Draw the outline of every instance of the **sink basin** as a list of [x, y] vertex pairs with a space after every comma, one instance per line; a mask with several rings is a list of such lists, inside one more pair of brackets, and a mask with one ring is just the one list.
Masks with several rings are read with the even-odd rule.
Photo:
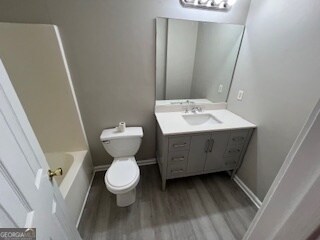
[[183, 118], [188, 124], [193, 125], [205, 125], [203, 124], [210, 125], [218, 124], [223, 123], [220, 121], [212, 115], [210, 114], [193, 114], [191, 115], [182, 115]]

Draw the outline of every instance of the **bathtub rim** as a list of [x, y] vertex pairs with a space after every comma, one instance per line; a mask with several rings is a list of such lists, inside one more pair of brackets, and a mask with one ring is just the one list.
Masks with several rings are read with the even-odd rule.
[[87, 154], [88, 154], [88, 150], [79, 150], [81, 151], [65, 152], [63, 153], [65, 154], [69, 154], [73, 156], [73, 162], [70, 167], [67, 173], [63, 179], [59, 187], [61, 193], [64, 199], [65, 199], [71, 187], [72, 186], [77, 174], [81, 167], [84, 161]]

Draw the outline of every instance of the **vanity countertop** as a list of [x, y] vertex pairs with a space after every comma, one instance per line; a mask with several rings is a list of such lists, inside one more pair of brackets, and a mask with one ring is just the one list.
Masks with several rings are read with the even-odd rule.
[[[207, 110], [201, 113], [185, 113], [181, 111], [179, 112], [159, 112], [155, 113], [157, 121], [162, 131], [163, 135], [172, 135], [193, 133], [204, 132], [218, 131], [227, 130], [231, 130], [247, 128], [256, 128], [256, 125], [225, 109], [221, 109], [219, 110]], [[208, 114], [214, 115], [213, 116], [222, 123], [212, 124], [190, 125], [183, 118], [183, 116], [190, 115], [196, 115]]]

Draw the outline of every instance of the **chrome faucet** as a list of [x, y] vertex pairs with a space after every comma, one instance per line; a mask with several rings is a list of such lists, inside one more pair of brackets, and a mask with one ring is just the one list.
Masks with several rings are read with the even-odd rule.
[[195, 113], [200, 112], [202, 112], [202, 108], [200, 106], [196, 106], [194, 101], [186, 100], [185, 103], [186, 103], [186, 107], [184, 108], [184, 112], [187, 113], [189, 113], [189, 111], [195, 114]]
[[190, 113], [188, 112], [192, 110], [190, 110], [190, 105], [194, 105], [195, 103], [192, 101], [186, 100], [185, 102], [186, 104], [185, 113]]
[[202, 112], [202, 108], [199, 106], [194, 106], [196, 107], [192, 107], [191, 112], [195, 114], [198, 112]]

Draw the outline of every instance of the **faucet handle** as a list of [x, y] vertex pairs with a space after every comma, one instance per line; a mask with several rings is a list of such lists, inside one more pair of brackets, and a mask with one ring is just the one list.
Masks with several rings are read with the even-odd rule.
[[202, 112], [202, 108], [199, 106], [196, 106], [192, 107], [191, 111], [194, 113], [201, 112]]

